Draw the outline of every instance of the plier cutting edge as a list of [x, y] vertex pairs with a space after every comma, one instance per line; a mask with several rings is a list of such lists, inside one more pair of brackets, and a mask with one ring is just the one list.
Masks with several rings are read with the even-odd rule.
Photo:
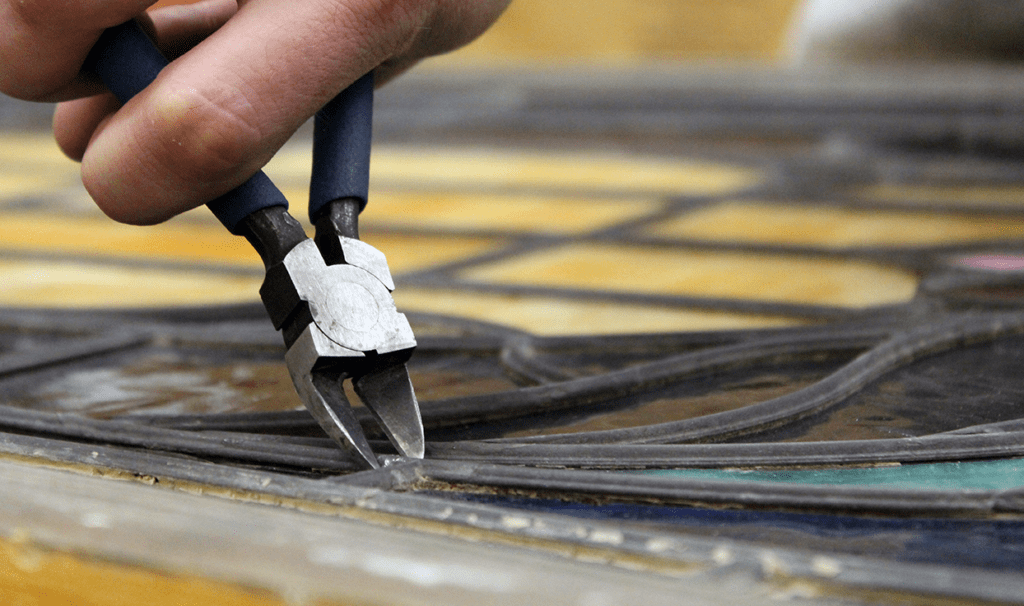
[[[315, 120], [309, 215], [315, 227], [315, 239], [308, 239], [301, 225], [287, 212], [287, 199], [262, 171], [232, 191], [207, 205], [232, 234], [245, 236], [263, 259], [267, 274], [259, 293], [275, 328], [281, 331], [287, 348], [286, 365], [301, 400], [326, 433], [369, 469], [380, 466], [345, 394], [342, 381], [351, 378], [354, 389], [401, 455], [422, 459], [424, 452], [423, 423], [406, 364], [417, 344], [407, 318], [397, 311], [391, 294], [395, 287], [383, 253], [358, 239], [358, 216], [367, 199], [373, 92], [372, 74], [367, 74], [318, 111]], [[134, 20], [105, 30], [83, 66], [96, 74], [123, 104], [146, 87], [168, 63]]]

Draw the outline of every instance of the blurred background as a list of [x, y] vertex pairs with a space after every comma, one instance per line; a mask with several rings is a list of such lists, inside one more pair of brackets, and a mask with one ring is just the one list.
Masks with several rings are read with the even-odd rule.
[[487, 63], [522, 62], [589, 62], [624, 65], [648, 61], [689, 61], [728, 60], [768, 62], [782, 58], [789, 24], [799, 5], [798, 0], [732, 0], [710, 3], [697, 0], [655, 0], [639, 3], [628, 0], [602, 0], [595, 2], [546, 2], [542, 0], [515, 0], [495, 28], [475, 43], [451, 56], [450, 61]]
[[[541, 0], [515, 0], [497, 25], [473, 44], [441, 60], [447, 64], [509, 64], [583, 62], [626, 65], [643, 61], [737, 60], [772, 61], [780, 58], [789, 22], [800, 0], [729, 0], [711, 3], [695, 0], [650, 0], [643, 2], [624, 0], [571, 1], [554, 3]], [[188, 0], [163, 0], [155, 6], [188, 3]]]

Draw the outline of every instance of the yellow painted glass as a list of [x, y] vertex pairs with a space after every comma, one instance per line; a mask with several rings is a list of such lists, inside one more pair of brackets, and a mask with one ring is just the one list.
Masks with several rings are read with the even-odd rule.
[[[0, 212], [0, 250], [71, 253], [86, 256], [105, 256], [205, 262], [257, 267], [263, 267], [259, 257], [244, 238], [230, 235], [216, 220], [193, 221], [178, 219], [159, 225], [142, 227], [119, 224], [97, 214], [89, 216], [59, 216], [37, 213]], [[394, 260], [389, 257], [393, 270], [414, 269], [479, 253], [493, 245], [491, 240], [470, 237], [412, 236], [370, 232], [365, 239], [376, 246], [395, 250]]]
[[0, 205], [28, 196], [34, 197], [46, 192], [71, 187], [81, 188], [77, 164], [65, 157], [59, 150], [51, 137], [40, 134], [6, 134], [0, 141]]
[[641, 198], [633, 199], [564, 196], [517, 193], [458, 193], [384, 190], [375, 192], [372, 205], [364, 215], [364, 224], [456, 230], [487, 230], [517, 232], [570, 233], [589, 231], [611, 226], [637, 216], [655, 211], [661, 205], [654, 200]]
[[104, 308], [186, 306], [258, 301], [258, 290], [262, 282], [262, 276], [241, 276], [219, 273], [117, 266], [76, 262], [55, 262], [28, 260], [0, 261], [0, 305], [18, 307], [100, 307]]
[[[575, 192], [631, 192], [635, 194], [682, 194], [699, 195], [724, 194], [750, 187], [760, 182], [764, 176], [760, 170], [730, 164], [668, 158], [588, 152], [566, 152], [507, 150], [490, 148], [434, 147], [407, 147], [380, 145], [375, 148], [371, 163], [371, 182], [381, 187], [393, 188], [469, 190], [519, 188], [550, 188]], [[291, 188], [297, 183], [308, 184], [311, 152], [304, 146], [293, 144], [281, 150], [266, 168], [268, 176]]]
[[405, 272], [420, 270], [457, 261], [496, 249], [504, 243], [500, 240], [455, 236], [413, 235], [367, 231], [360, 237], [385, 253], [392, 273], [396, 276]]
[[0, 170], [5, 172], [26, 167], [31, 167], [51, 169], [57, 171], [61, 176], [78, 174], [77, 164], [66, 157], [59, 149], [50, 135], [39, 133], [4, 133], [0, 145]]
[[[360, 217], [360, 225], [369, 228], [398, 228], [481, 231], [528, 232], [555, 234], [577, 233], [608, 227], [636, 216], [653, 212], [662, 206], [658, 200], [647, 197], [611, 197], [526, 193], [481, 192], [467, 193], [455, 191], [395, 189], [370, 187], [370, 204]], [[301, 211], [308, 203], [308, 184], [281, 187], [297, 216], [303, 216]]]
[[798, 325], [800, 321], [784, 317], [711, 311], [663, 308], [640, 305], [575, 300], [552, 297], [511, 295], [411, 288], [400, 288], [394, 292], [397, 304], [402, 311], [415, 311], [472, 318], [508, 326], [542, 335], [609, 334], [741, 329]]
[[719, 297], [803, 304], [814, 304], [858, 308], [899, 303], [913, 298], [917, 283], [916, 278], [907, 272], [864, 262], [731, 252], [706, 252], [648, 249], [611, 245], [604, 246], [584, 244], [534, 253], [464, 271], [464, 278], [488, 282], [707, 297]]
[[244, 266], [263, 267], [259, 257], [245, 239], [233, 236], [216, 222], [192, 222], [177, 220], [155, 226], [138, 227], [116, 223], [98, 213], [87, 216], [56, 216], [37, 213], [0, 213], [0, 250], [72, 253], [85, 256], [117, 256], [139, 258], [213, 262]]

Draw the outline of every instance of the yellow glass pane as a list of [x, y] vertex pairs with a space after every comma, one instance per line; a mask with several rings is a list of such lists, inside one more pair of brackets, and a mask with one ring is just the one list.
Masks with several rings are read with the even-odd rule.
[[115, 267], [73, 262], [0, 261], [0, 305], [19, 307], [103, 308], [205, 305], [257, 301], [262, 278], [159, 269]]
[[309, 193], [308, 174], [307, 181], [303, 183], [293, 184], [287, 180], [276, 178], [268, 174], [284, 195], [289, 204], [289, 212], [299, 221], [308, 226], [308, 207]]
[[434, 192], [376, 191], [364, 216], [364, 225], [384, 224], [395, 226], [443, 229], [522, 231], [553, 233], [572, 233], [600, 229], [655, 210], [661, 206], [651, 199], [624, 199], [578, 198], [524, 194], [473, 194]]
[[399, 234], [367, 231], [360, 234], [362, 239], [385, 253], [391, 273], [395, 275], [411, 271], [421, 270], [479, 255], [503, 246], [501, 241], [484, 238], [453, 236], [435, 236]]
[[542, 335], [601, 334], [742, 329], [798, 325], [799, 321], [789, 318], [736, 313], [662, 308], [637, 305], [583, 301], [551, 297], [525, 296], [419, 289], [398, 288], [394, 293], [397, 304], [401, 310], [450, 315], [494, 323]]
[[734, 252], [699, 252], [683, 250], [641, 249], [621, 246], [575, 245], [548, 251], [542, 251], [464, 271], [463, 277], [484, 282], [707, 297], [720, 297], [802, 304], [815, 304], [859, 308], [904, 302], [913, 297], [917, 284], [915, 277], [906, 272], [865, 262], [807, 258], [783, 255], [763, 255]]
[[[698, 195], [725, 194], [753, 186], [762, 179], [762, 171], [737, 165], [656, 157], [594, 153], [447, 147], [402, 147], [382, 145], [375, 147], [371, 163], [371, 182], [379, 186], [400, 186], [418, 189], [466, 189], [522, 187], [566, 189], [577, 192], [610, 191], [643, 194], [679, 194]], [[289, 143], [265, 168], [271, 178], [291, 186], [299, 183], [308, 184], [311, 156], [305, 146]]]
[[541, 187], [554, 187], [585, 191], [606, 190], [637, 192], [686, 194], [706, 194], [725, 193], [752, 186], [760, 179], [757, 171], [729, 165], [650, 157], [526, 151], [510, 151], [487, 149], [396, 149], [384, 149], [374, 159], [370, 175], [385, 182], [458, 184], [494, 187], [526, 186]]
[[48, 169], [69, 174], [78, 175], [78, 165], [63, 154], [56, 144], [51, 135], [38, 133], [3, 133], [0, 143], [0, 168], [23, 167], [31, 167], [37, 169]]
[[865, 188], [857, 192], [858, 197], [874, 200], [918, 204], [934, 203], [943, 205], [968, 207], [977, 206], [995, 206], [1020, 207], [1024, 206], [1024, 187], [1017, 185], [942, 186], [936, 185], [885, 184]]
[[771, 244], [791, 244], [835, 248], [866, 246], [932, 245], [957, 242], [1019, 237], [1024, 231], [1024, 220], [1017, 218], [935, 214], [876, 210], [863, 210], [821, 206], [816, 207], [750, 202], [728, 202], [694, 211], [653, 227], [649, 231], [654, 235], [674, 238]]
[[5, 133], [0, 139], [0, 202], [19, 199], [27, 196], [36, 197], [73, 187], [84, 190], [81, 185], [78, 164], [62, 155], [51, 136], [39, 134], [13, 134]]
[[0, 170], [0, 201], [10, 200], [27, 196], [37, 196], [43, 190], [51, 188], [54, 184], [52, 179], [44, 175], [36, 173], [16, 173]]
[[[100, 256], [207, 262], [260, 269], [263, 263], [245, 239], [230, 234], [216, 221], [201, 222], [177, 220], [155, 226], [140, 227], [118, 224], [104, 217], [62, 217], [29, 213], [0, 213], [0, 250], [62, 253], [93, 257]], [[364, 239], [386, 253], [392, 273], [420, 269], [477, 255], [500, 244], [484, 238], [420, 236], [380, 233], [366, 233]]]
[[233, 236], [217, 223], [200, 224], [184, 221], [173, 221], [159, 225], [142, 227], [119, 224], [105, 217], [60, 216], [31, 213], [1, 213], [0, 218], [0, 250], [39, 251], [94, 255], [215, 262], [242, 266], [263, 267], [259, 257], [244, 238]]
[[[596, 230], [660, 209], [658, 201], [648, 198], [624, 198], [578, 197], [521, 193], [470, 193], [430, 190], [418, 191], [386, 189], [371, 187], [369, 205], [360, 217], [360, 225], [368, 227], [388, 227], [457, 230], [480, 230], [513, 232], [572, 233]], [[308, 186], [280, 187], [290, 203], [293, 214], [304, 217], [308, 203]]]

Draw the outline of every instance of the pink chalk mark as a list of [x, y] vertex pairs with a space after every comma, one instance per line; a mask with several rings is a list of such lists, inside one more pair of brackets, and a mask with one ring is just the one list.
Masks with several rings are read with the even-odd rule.
[[1014, 255], [987, 254], [960, 258], [956, 263], [959, 265], [976, 269], [1002, 271], [1024, 271], [1024, 256]]

